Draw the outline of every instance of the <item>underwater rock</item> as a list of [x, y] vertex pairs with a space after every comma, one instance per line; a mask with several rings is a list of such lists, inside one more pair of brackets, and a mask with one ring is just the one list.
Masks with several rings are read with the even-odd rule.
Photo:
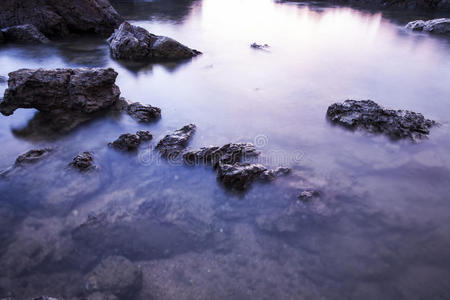
[[139, 131], [135, 134], [129, 134], [131, 133], [122, 134], [118, 139], [108, 145], [118, 150], [123, 151], [131, 151], [136, 150], [143, 141], [147, 141], [152, 139], [153, 137], [150, 133], [149, 131]]
[[189, 124], [171, 134], [167, 135], [157, 144], [156, 149], [160, 152], [163, 157], [168, 158], [175, 158], [179, 156], [186, 147], [189, 141], [195, 132], [196, 128], [195, 124]]
[[82, 153], [77, 155], [69, 165], [81, 171], [87, 171], [92, 170], [97, 168], [94, 164], [93, 155], [89, 152], [84, 152]]
[[405, 29], [406, 29], [414, 31], [421, 31], [438, 34], [450, 34], [450, 18], [442, 18], [438, 19], [434, 19], [426, 21], [420, 20], [413, 21], [408, 23], [405, 27]]
[[198, 51], [191, 49], [172, 39], [164, 36], [159, 36], [149, 33], [146, 29], [123, 22], [120, 26], [112, 35], [108, 40], [112, 57], [116, 59], [133, 60], [147, 60], [170, 59], [174, 60], [191, 58], [202, 53]]
[[48, 156], [53, 150], [50, 148], [44, 148], [40, 149], [36, 149], [30, 150], [27, 152], [19, 156], [16, 160], [14, 166], [21, 166], [34, 163]]
[[267, 44], [258, 44], [255, 42], [256, 43], [252, 43], [250, 46], [251, 48], [258, 49], [265, 49], [271, 47]]
[[140, 268], [126, 258], [121, 256], [109, 256], [109, 257], [101, 261], [87, 276], [85, 288], [88, 293], [105, 292], [124, 299], [131, 299], [142, 287], [142, 272]]
[[321, 194], [317, 191], [311, 190], [307, 190], [302, 192], [301, 192], [299, 196], [298, 197], [299, 200], [305, 201], [309, 201], [319, 196]]
[[41, 32], [46, 36], [52, 38], [61, 38], [66, 37], [72, 34], [87, 33], [91, 34], [110, 35], [123, 21], [123, 19], [110, 4], [108, 0], [79, 0], [75, 1], [69, 0], [2, 0], [0, 14], [0, 28], [28, 24], [32, 24]]
[[415, 141], [425, 138], [430, 132], [430, 128], [437, 124], [436, 122], [425, 118], [422, 114], [404, 110], [393, 110], [383, 108], [371, 100], [363, 100], [359, 101], [353, 100], [347, 100], [342, 103], [336, 103], [330, 106], [327, 111], [327, 116], [331, 122], [350, 129], [362, 129], [371, 133], [383, 134], [394, 140], [403, 139], [408, 139]]
[[13, 26], [4, 28], [3, 27], [2, 31], [5, 41], [9, 42], [30, 43], [40, 43], [44, 44], [49, 42], [49, 39], [42, 34], [34, 25], [28, 24], [23, 25]]

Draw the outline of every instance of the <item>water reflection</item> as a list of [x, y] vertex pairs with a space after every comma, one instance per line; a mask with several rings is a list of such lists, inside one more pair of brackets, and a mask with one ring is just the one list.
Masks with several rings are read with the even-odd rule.
[[[119, 9], [136, 24], [156, 34], [169, 36], [204, 53], [196, 59], [172, 66], [159, 63], [135, 68], [113, 61], [103, 40], [87, 38], [44, 47], [10, 46], [0, 48], [0, 75], [24, 67], [109, 66], [119, 71], [118, 83], [125, 98], [162, 107], [162, 120], [148, 125], [139, 124], [126, 115], [99, 118], [57, 138], [48, 139], [48, 132], [37, 138], [19, 136], [17, 129], [29, 127], [38, 117], [33, 110], [18, 110], [13, 116], [0, 118], [0, 168], [11, 166], [18, 155], [33, 147], [52, 146], [55, 150], [51, 157], [27, 168], [19, 169], [0, 182], [0, 265], [4, 266], [0, 275], [0, 298], [13, 293], [20, 299], [41, 293], [68, 298], [85, 297], [85, 276], [101, 259], [111, 254], [124, 256], [140, 265], [144, 271], [144, 285], [137, 298], [180, 299], [318, 298], [393, 299], [448, 298], [450, 268], [449, 245], [450, 139], [448, 135], [448, 101], [450, 94], [450, 48], [447, 39], [406, 32], [379, 12], [363, 12], [350, 9], [274, 3], [268, 0], [206, 0], [172, 6], [168, 12], [159, 1], [120, 4]], [[188, 123], [196, 123], [198, 130], [190, 146], [222, 145], [231, 142], [253, 142], [264, 135], [259, 161], [273, 169], [281, 164], [292, 167], [293, 173], [270, 184], [256, 184], [244, 195], [229, 194], [218, 183], [210, 167], [173, 165], [160, 158], [153, 148], [160, 138]], [[328, 124], [324, 115], [329, 104], [348, 98], [372, 99], [387, 107], [417, 111], [442, 123], [424, 143], [392, 142], [384, 137], [349, 131]], [[135, 153], [118, 153], [106, 146], [121, 134], [150, 129], [155, 139]], [[86, 175], [75, 172], [67, 166], [74, 156], [82, 151], [91, 151], [100, 171]], [[321, 197], [309, 202], [298, 201], [297, 194], [306, 189], [319, 189]], [[268, 51], [258, 51], [249, 47], [254, 42], [270, 44]], [[292, 153], [302, 153], [301, 159], [293, 159]], [[0, 84], [0, 93], [7, 87]]]

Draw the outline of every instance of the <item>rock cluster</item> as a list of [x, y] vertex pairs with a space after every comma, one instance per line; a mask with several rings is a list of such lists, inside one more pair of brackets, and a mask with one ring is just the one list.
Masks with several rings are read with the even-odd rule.
[[122, 134], [118, 139], [108, 145], [118, 150], [123, 151], [133, 151], [137, 149], [140, 145], [142, 142], [150, 140], [153, 138], [149, 131], [139, 131], [135, 133], [137, 134], [129, 134], [131, 133]]
[[69, 0], [2, 0], [0, 14], [0, 28], [29, 24], [33, 25], [46, 36], [50, 38], [63, 38], [72, 34], [87, 33], [101, 34], [106, 36], [111, 34], [123, 21], [123, 19], [110, 4], [108, 0], [79, 0], [75, 1]]
[[426, 21], [420, 20], [413, 21], [408, 23], [405, 27], [406, 29], [416, 31], [420, 31], [438, 34], [450, 34], [450, 18], [441, 18], [439, 19], [434, 19]]
[[49, 42], [49, 39], [40, 32], [34, 25], [28, 24], [23, 24], [25, 25], [20, 25], [8, 27], [1, 30], [4, 40], [8, 42], [34, 43], [42, 43], [44, 44]]
[[96, 169], [96, 165], [95, 167], [94, 162], [93, 155], [89, 152], [84, 152], [82, 153], [77, 155], [70, 164], [70, 166], [79, 170], [80, 171], [87, 171]]
[[342, 103], [336, 103], [331, 105], [327, 111], [327, 117], [334, 123], [350, 129], [362, 129], [371, 133], [383, 134], [394, 140], [401, 139], [410, 139], [414, 141], [425, 138], [430, 132], [430, 128], [437, 124], [435, 122], [425, 118], [422, 114], [404, 110], [393, 110], [383, 108], [373, 101], [369, 100], [355, 101], [357, 100], [347, 100]]
[[191, 49], [168, 37], [153, 35], [143, 28], [129, 24], [128, 22], [124, 22], [120, 26], [112, 35], [108, 40], [112, 56], [116, 59], [131, 60], [150, 60], [169, 59], [173, 60], [190, 58], [201, 54], [199, 51]]
[[163, 157], [168, 158], [177, 158], [181, 154], [188, 144], [189, 141], [194, 134], [197, 127], [193, 124], [189, 124], [176, 131], [171, 134], [167, 135], [157, 144], [156, 149], [160, 152]]

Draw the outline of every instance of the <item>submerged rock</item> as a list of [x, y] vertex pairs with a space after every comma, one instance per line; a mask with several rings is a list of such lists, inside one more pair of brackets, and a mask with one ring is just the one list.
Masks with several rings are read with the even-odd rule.
[[416, 31], [421, 31], [439, 34], [450, 34], [450, 18], [441, 18], [439, 19], [434, 19], [426, 21], [420, 20], [413, 21], [408, 23], [405, 27], [406, 29]]
[[108, 145], [118, 150], [123, 151], [131, 151], [136, 150], [143, 141], [147, 141], [152, 139], [153, 137], [150, 133], [149, 131], [139, 131], [135, 134], [129, 134], [131, 133], [122, 134], [118, 139]]
[[355, 101], [357, 100], [347, 100], [342, 103], [335, 103], [328, 108], [327, 115], [332, 122], [350, 129], [362, 129], [372, 133], [377, 133], [386, 135], [392, 139], [410, 139], [414, 141], [425, 138], [430, 132], [430, 128], [437, 124], [436, 122], [425, 118], [422, 114], [404, 110], [392, 110], [383, 108], [373, 101], [369, 100]]
[[114, 296], [125, 299], [129, 299], [139, 292], [142, 287], [142, 272], [140, 268], [126, 258], [121, 256], [111, 256], [101, 261], [87, 276], [85, 288], [88, 293], [92, 293], [101, 292], [114, 295]]
[[265, 49], [271, 47], [267, 44], [258, 44], [255, 42], [256, 43], [252, 43], [250, 46], [251, 48], [258, 49]]
[[82, 153], [77, 155], [69, 165], [81, 171], [87, 171], [92, 170], [97, 168], [94, 164], [94, 160], [92, 154], [89, 152], [84, 152]]
[[112, 35], [108, 40], [112, 56], [116, 59], [133, 60], [143, 60], [174, 59], [172, 60], [190, 58], [202, 54], [199, 51], [191, 49], [168, 37], [153, 35], [143, 28], [129, 24], [128, 22], [124, 22], [120, 26]]
[[50, 148], [43, 148], [41, 149], [36, 149], [30, 150], [27, 152], [23, 154], [18, 157], [17, 158], [15, 162], [15, 166], [21, 166], [34, 163], [46, 157], [54, 150]]
[[45, 36], [33, 25], [29, 24], [13, 26], [2, 29], [2, 31], [5, 41], [10, 42], [35, 43], [42, 43], [44, 44], [49, 42], [49, 39]]
[[175, 158], [179, 156], [186, 147], [189, 141], [195, 132], [196, 128], [195, 124], [189, 124], [169, 135], [167, 135], [157, 144], [156, 149], [160, 152], [163, 157], [169, 158]]
[[17, 108], [34, 108], [45, 114], [47, 119], [53, 123], [54, 127], [60, 130], [69, 130], [82, 122], [92, 118], [95, 113], [106, 110], [114, 105], [119, 98], [120, 92], [119, 88], [115, 85], [115, 81], [118, 74], [111, 68], [105, 69], [99, 68], [89, 69], [82, 68], [78, 69], [61, 69], [49, 70], [39, 69], [35, 70], [23, 69], [13, 72], [9, 74], [8, 88], [5, 92], [4, 98], [0, 105], [0, 111], [3, 115], [10, 116]]
[[317, 191], [311, 190], [307, 190], [302, 192], [301, 192], [299, 196], [298, 197], [299, 200], [305, 201], [309, 201], [319, 196], [321, 194]]
[[41, 32], [48, 37], [53, 38], [59, 38], [66, 37], [71, 34], [88, 33], [92, 33], [104, 35], [110, 35], [124, 20], [114, 9], [107, 0], [37, 0], [33, 1], [27, 0], [2, 0], [0, 14], [0, 28], [28, 24], [32, 24]]

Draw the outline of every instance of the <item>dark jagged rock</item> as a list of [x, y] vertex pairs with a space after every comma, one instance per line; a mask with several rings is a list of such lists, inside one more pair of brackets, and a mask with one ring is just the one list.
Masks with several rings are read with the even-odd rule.
[[34, 149], [27, 152], [23, 154], [18, 157], [17, 158], [15, 162], [15, 166], [22, 166], [28, 164], [34, 163], [48, 156], [53, 150], [50, 148], [44, 148], [40, 149]]
[[129, 115], [140, 122], [145, 122], [145, 123], [154, 121], [160, 118], [161, 116], [161, 110], [160, 108], [142, 104], [138, 102], [134, 102], [136, 103], [132, 103], [127, 106], [126, 111]]
[[142, 272], [140, 268], [124, 257], [120, 256], [110, 256], [99, 263], [87, 276], [85, 288], [88, 293], [103, 292], [113, 295], [122, 299], [132, 299], [133, 296], [139, 292], [142, 287]]
[[298, 197], [299, 200], [305, 201], [309, 201], [319, 196], [321, 194], [317, 191], [311, 190], [307, 190], [300, 193], [300, 195]]
[[126, 133], [128, 134], [122, 134], [118, 139], [108, 145], [118, 150], [125, 151], [131, 151], [136, 150], [143, 141], [147, 141], [152, 139], [153, 137], [150, 133], [149, 131], [139, 131], [135, 134]]
[[261, 44], [253, 43], [249, 46], [252, 48], [257, 49], [265, 49], [271, 47], [267, 44]]
[[9, 42], [32, 43], [42, 43], [44, 44], [49, 42], [49, 39], [45, 36], [33, 25], [29, 24], [24, 24], [26, 25], [21, 25], [13, 26], [2, 29], [2, 31], [5, 41]]
[[112, 69], [82, 69], [62, 69], [48, 70], [40, 69], [36, 70], [22, 69], [9, 74], [8, 88], [5, 92], [4, 98], [0, 105], [0, 112], [7, 116], [13, 114], [16, 109], [21, 108], [34, 108], [45, 114], [47, 119], [51, 121], [59, 130], [70, 130], [80, 123], [93, 117], [95, 113], [106, 110], [114, 105], [119, 98], [120, 92], [119, 88], [115, 84], [115, 80], [118, 74]]
[[160, 152], [163, 157], [170, 158], [175, 158], [179, 156], [186, 147], [189, 141], [195, 132], [196, 128], [195, 124], [189, 124], [169, 135], [167, 135], [157, 144], [156, 149]]
[[190, 58], [202, 54], [199, 51], [191, 49], [168, 37], [153, 35], [143, 28], [129, 24], [128, 22], [124, 22], [120, 26], [112, 35], [108, 40], [112, 56], [116, 59], [131, 60], [148, 60], [169, 59], [173, 60]]
[[362, 129], [372, 133], [383, 134], [394, 140], [401, 139], [410, 139], [414, 141], [425, 138], [430, 132], [430, 128], [437, 124], [436, 122], [425, 118], [422, 114], [404, 110], [392, 110], [383, 108], [373, 101], [369, 100], [355, 101], [357, 100], [347, 100], [342, 103], [335, 103], [328, 108], [327, 115], [330, 120], [334, 123], [350, 129]]
[[0, 28], [28, 24], [32, 24], [41, 32], [46, 36], [50, 38], [59, 38], [66, 37], [71, 34], [88, 33], [92, 33], [104, 35], [110, 35], [123, 21], [122, 17], [117, 13], [107, 0], [79, 0], [75, 1], [69, 0], [2, 0], [0, 14]]
[[69, 165], [81, 171], [87, 171], [96, 169], [96, 167], [94, 164], [94, 160], [92, 154], [89, 152], [84, 152], [82, 153], [77, 155]]
[[291, 169], [286, 167], [278, 167], [277, 169], [273, 170], [267, 170], [260, 174], [259, 179], [263, 181], [270, 181], [274, 180], [278, 177], [284, 175], [288, 175], [291, 171]]
[[239, 162], [243, 159], [247, 157], [253, 157], [259, 155], [254, 145], [250, 143], [230, 143], [221, 147], [215, 146], [203, 147], [199, 150], [186, 152], [183, 156], [184, 160], [188, 164], [195, 165], [200, 163], [211, 164], [216, 167], [218, 163], [233, 164]]
[[219, 164], [218, 169], [218, 179], [228, 188], [238, 190], [245, 190], [252, 184], [255, 179], [260, 177], [267, 169], [267, 168], [260, 164], [238, 163], [233, 164]]
[[406, 29], [416, 31], [421, 31], [438, 34], [450, 34], [450, 18], [441, 18], [439, 19], [434, 19], [426, 21], [420, 20], [413, 21], [408, 23], [405, 27]]

